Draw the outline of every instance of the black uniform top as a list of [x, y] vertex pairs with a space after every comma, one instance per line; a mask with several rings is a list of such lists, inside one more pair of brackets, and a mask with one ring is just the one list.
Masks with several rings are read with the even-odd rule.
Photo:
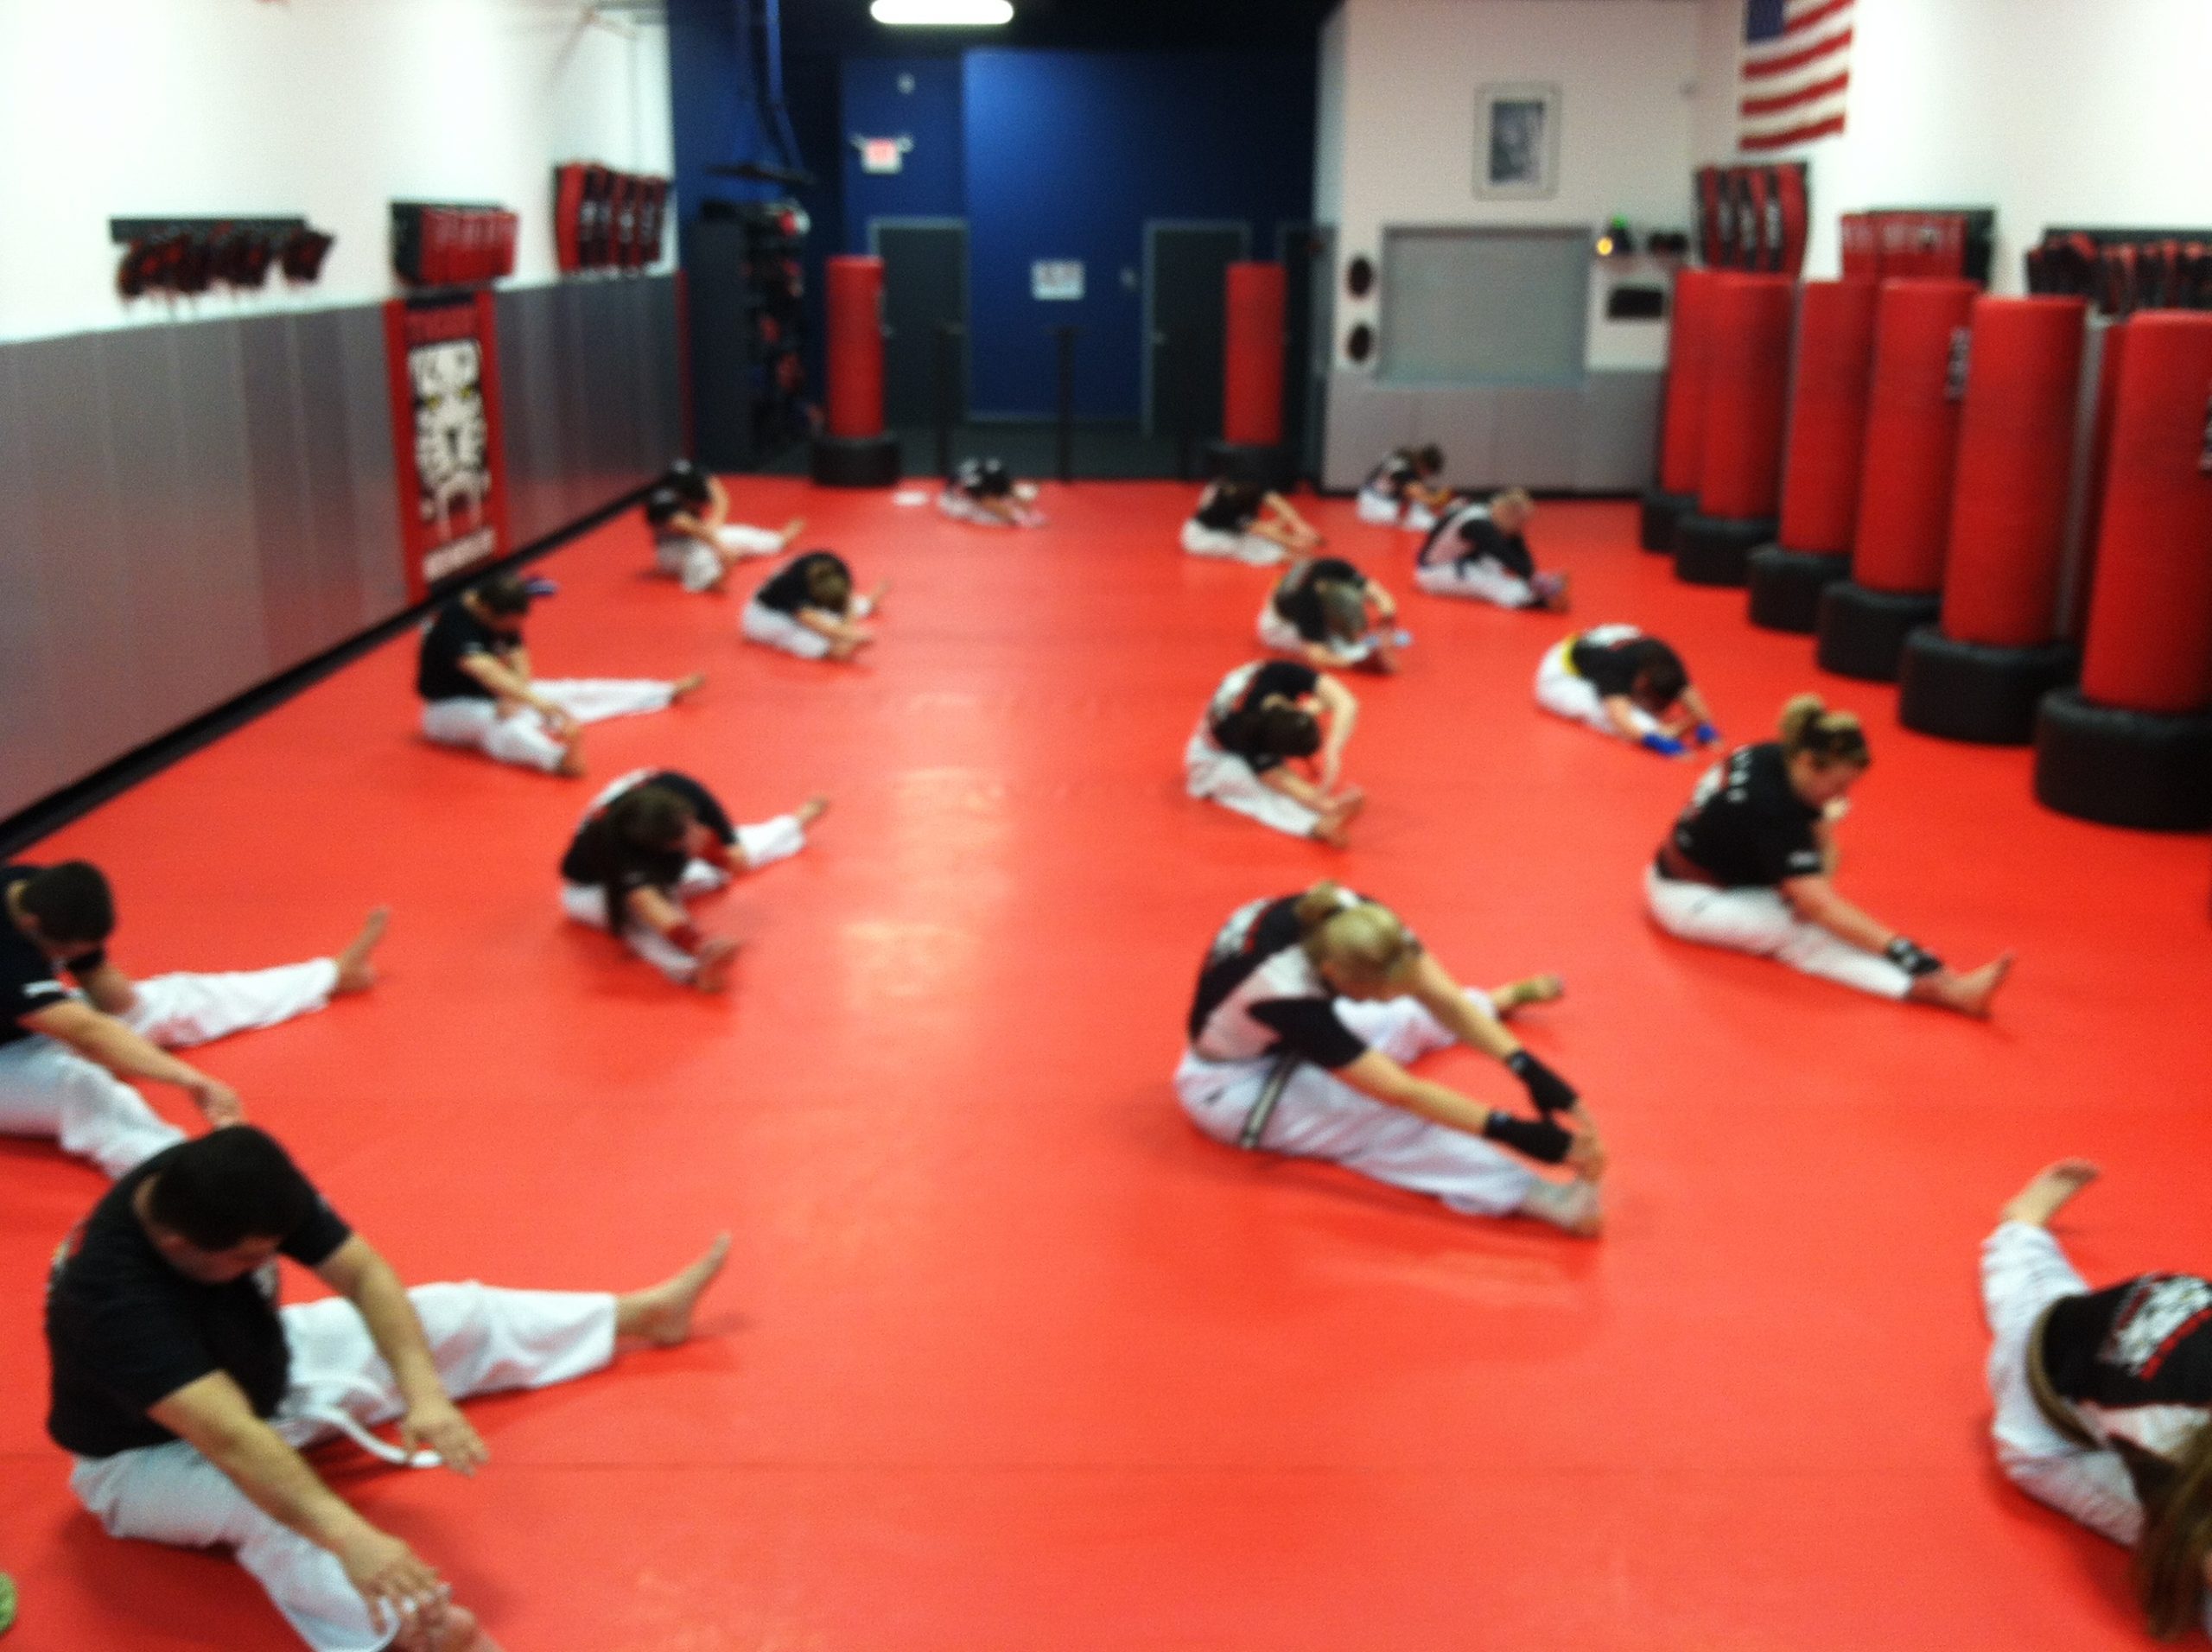
[[810, 594], [809, 570], [817, 566], [829, 566], [845, 571], [849, 578], [849, 570], [841, 557], [827, 551], [811, 551], [792, 560], [760, 587], [753, 599], [767, 607], [794, 616], [806, 610], [823, 611]]
[[691, 856], [682, 845], [658, 851], [626, 842], [616, 834], [607, 816], [615, 800], [638, 786], [650, 785], [675, 793], [688, 801], [699, 822], [726, 844], [735, 842], [735, 828], [717, 799], [699, 782], [678, 772], [645, 770], [624, 777], [604, 792], [581, 824], [562, 861], [560, 875], [569, 883], [598, 886], [607, 891], [610, 923], [620, 928], [627, 895], [639, 888], [674, 889]]
[[1217, 531], [1242, 532], [1249, 529], [1259, 515], [1265, 494], [1252, 485], [1224, 480], [1212, 484], [1203, 495], [1193, 518], [1202, 526]]
[[[92, 1458], [168, 1442], [176, 1437], [146, 1414], [149, 1408], [192, 1382], [220, 1370], [242, 1388], [256, 1414], [266, 1418], [276, 1410], [289, 1381], [289, 1352], [276, 1305], [253, 1274], [221, 1285], [201, 1284], [178, 1271], [157, 1251], [131, 1206], [136, 1190], [181, 1149], [181, 1143], [144, 1161], [116, 1183], [66, 1241], [54, 1264], [46, 1303], [46, 1331], [52, 1370], [48, 1433], [65, 1451]], [[323, 1263], [352, 1236], [350, 1228], [318, 1198], [308, 1219], [279, 1243], [279, 1253], [312, 1268]]]
[[1393, 499], [1402, 499], [1408, 488], [1420, 479], [1420, 472], [1412, 450], [1402, 448], [1393, 452], [1377, 465], [1363, 484], [1363, 491]]
[[1310, 666], [1279, 659], [1242, 667], [1225, 680], [1209, 708], [1209, 734], [1221, 750], [1242, 758], [1255, 773], [1280, 766], [1285, 760], [1281, 755], [1258, 748], [1257, 714], [1263, 702], [1275, 696], [1296, 701], [1317, 691], [1320, 675]]
[[1803, 801], [1790, 785], [1783, 749], [1778, 742], [1764, 742], [1736, 749], [1706, 773], [1671, 832], [1674, 847], [1696, 867], [1726, 886], [1772, 887], [1791, 879], [1821, 874], [1826, 869], [1814, 828], [1822, 810]]
[[1416, 560], [1423, 567], [1448, 562], [1461, 567], [1486, 559], [1496, 562], [1514, 576], [1526, 580], [1535, 573], [1533, 557], [1522, 534], [1504, 534], [1491, 521], [1487, 504], [1469, 503], [1447, 511], [1432, 530]]
[[1568, 661], [1573, 670], [1596, 689], [1601, 697], [1630, 697], [1638, 675], [1662, 645], [1630, 626], [1616, 625], [1596, 627], [1574, 638], [1569, 646]]
[[423, 699], [432, 702], [456, 699], [495, 699], [493, 692], [461, 668], [460, 662], [472, 655], [489, 654], [504, 663], [520, 645], [519, 640], [501, 635], [456, 599], [443, 607], [423, 633], [418, 661], [416, 691]]
[[1301, 895], [1254, 902], [1238, 910], [1216, 937], [1203, 965], [1187, 1026], [1193, 1052], [1204, 1059], [1224, 1062], [1259, 1060], [1288, 1053], [1329, 1070], [1340, 1069], [1366, 1052], [1367, 1045], [1343, 1024], [1335, 1009], [1336, 994], [1304, 952], [1295, 909]]
[[952, 489], [973, 499], [986, 500], [1005, 499], [1012, 494], [1014, 482], [1003, 467], [989, 461], [971, 458], [962, 462], [952, 473], [949, 484]]
[[51, 1007], [68, 998], [68, 989], [58, 977], [63, 968], [79, 979], [105, 963], [105, 949], [97, 949], [73, 958], [67, 966], [58, 964], [16, 926], [6, 905], [16, 888], [41, 869], [30, 864], [0, 866], [0, 1046], [35, 1034], [22, 1024], [23, 1018]]
[[1290, 570], [1279, 583], [1271, 599], [1274, 611], [1294, 627], [1303, 640], [1325, 645], [1332, 640], [1317, 587], [1323, 581], [1335, 581], [1364, 590], [1367, 579], [1354, 565], [1338, 557], [1316, 558]]
[[2043, 1368], [2053, 1392], [2067, 1402], [2090, 1432], [2120, 1453], [2146, 1504], [2157, 1501], [2165, 1488], [2174, 1462], [2212, 1416], [2212, 1281], [2190, 1275], [2152, 1273], [2092, 1293], [2063, 1298], [2050, 1308], [2041, 1345]]
[[668, 531], [673, 518], [679, 514], [695, 514], [709, 505], [713, 495], [705, 473], [689, 466], [666, 473], [648, 494], [643, 508], [649, 524], [658, 531]]

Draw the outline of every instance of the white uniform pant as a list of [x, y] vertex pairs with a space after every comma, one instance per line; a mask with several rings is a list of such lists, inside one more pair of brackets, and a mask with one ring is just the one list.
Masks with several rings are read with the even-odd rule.
[[[1506, 1217], [1520, 1210], [1542, 1179], [1487, 1141], [1372, 1100], [1321, 1067], [1300, 1063], [1287, 1080], [1258, 1145], [1263, 1150], [1330, 1160], [1390, 1185], [1436, 1197], [1455, 1212]], [[1202, 1134], [1234, 1146], [1274, 1065], [1273, 1059], [1214, 1063], [1186, 1052], [1175, 1077], [1177, 1093], [1185, 1110]], [[1403, 1064], [1452, 1042], [1451, 1035], [1416, 999], [1402, 997], [1381, 1002], [1338, 1001], [1336, 1012], [1347, 1027], [1367, 1045]], [[1469, 994], [1486, 1013], [1493, 1007], [1481, 994]]]
[[1363, 488], [1357, 497], [1356, 508], [1358, 519], [1363, 523], [1376, 525], [1399, 526], [1406, 504], [1399, 499], [1371, 488]]
[[686, 591], [699, 594], [715, 588], [726, 575], [727, 563], [715, 544], [691, 536], [671, 535], [658, 539], [655, 549], [655, 564], [660, 574], [678, 579]]
[[[797, 617], [754, 600], [748, 601], [741, 617], [741, 632], [747, 639], [808, 659], [819, 660], [830, 655], [831, 639], [802, 624]], [[854, 598], [850, 613], [855, 619], [866, 618], [873, 610], [873, 601], [865, 596]]]
[[1719, 888], [1692, 880], [1669, 880], [1648, 865], [1644, 875], [1648, 908], [1661, 927], [1678, 938], [1774, 958], [1802, 971], [1880, 996], [1900, 1000], [1907, 996], [1913, 977], [1886, 957], [1863, 950], [1800, 918], [1778, 890], [1758, 887]]
[[1268, 785], [1244, 759], [1220, 749], [1203, 725], [1190, 737], [1185, 757], [1186, 791], [1192, 797], [1211, 801], [1293, 836], [1310, 837], [1320, 820], [1317, 810]]
[[1310, 646], [1323, 646], [1337, 656], [1338, 664], [1351, 665], [1368, 659], [1375, 651], [1378, 641], [1372, 634], [1353, 641], [1333, 640], [1325, 645], [1313, 645], [1275, 610], [1271, 600], [1261, 611], [1255, 628], [1259, 639], [1266, 646], [1303, 661]]
[[[798, 855], [804, 846], [804, 829], [796, 816], [784, 816], [758, 824], [736, 826], [738, 847], [747, 871]], [[632, 921], [623, 926], [623, 939], [632, 950], [675, 982], [687, 984], [696, 973], [696, 961], [689, 953], [645, 925]], [[562, 896], [563, 910], [571, 919], [606, 931], [612, 927], [604, 889], [597, 886], [563, 883]], [[709, 893], [727, 886], [730, 874], [710, 863], [695, 859], [687, 864], [675, 890], [665, 892], [681, 905], [683, 895]]]
[[184, 1132], [159, 1117], [134, 1088], [61, 1042], [35, 1034], [0, 1045], [0, 1134], [54, 1138], [65, 1152], [91, 1160], [111, 1178], [119, 1178], [149, 1157], [185, 1139]]
[[1288, 552], [1278, 543], [1255, 533], [1209, 528], [1193, 518], [1185, 522], [1181, 532], [1181, 549], [1194, 556], [1230, 559], [1253, 565], [1274, 565], [1288, 560]]
[[1539, 596], [1532, 585], [1490, 557], [1483, 557], [1465, 562], [1445, 562], [1417, 565], [1414, 576], [1415, 585], [1427, 594], [1482, 600], [1507, 608], [1520, 609], [1538, 606]]
[[337, 983], [339, 966], [330, 959], [320, 959], [257, 971], [210, 974], [175, 973], [137, 982], [135, 1002], [118, 1018], [156, 1045], [169, 1049], [187, 1048], [219, 1039], [238, 1032], [267, 1027], [326, 1007]]
[[[1535, 681], [1535, 696], [1539, 707], [1570, 721], [1582, 723], [1601, 734], [1618, 738], [1620, 733], [1596, 687], [1575, 672], [1569, 663], [1573, 638], [1558, 644], [1542, 658]], [[1630, 715], [1638, 736], [1660, 732], [1660, 724], [1642, 708], [1630, 705]]]
[[[1986, 1320], [1992, 1337], [1986, 1371], [1993, 1409], [1992, 1433], [1996, 1455], [2005, 1475], [2031, 1496], [2122, 1545], [2133, 1547], [2140, 1532], [2144, 1515], [2132, 1481], [2117, 1452], [2084, 1446], [2063, 1434], [2045, 1418], [2034, 1396], [2029, 1373], [2031, 1333], [2043, 1312], [2061, 1297], [2088, 1293], [2089, 1287], [2071, 1267], [2053, 1234], [2034, 1223], [2005, 1221], [1982, 1242], [1981, 1281]], [[2207, 1604], [2208, 1627], [2212, 1627], [2212, 1604]]]
[[[78, 1462], [70, 1482], [78, 1497], [112, 1535], [189, 1547], [229, 1546], [305, 1642], [320, 1652], [370, 1652], [390, 1644], [397, 1626], [378, 1629], [335, 1557], [263, 1513], [217, 1468], [189, 1445], [179, 1441]], [[612, 1360], [616, 1301], [611, 1295], [499, 1290], [473, 1283], [424, 1285], [410, 1292], [444, 1385], [452, 1397], [553, 1385], [601, 1369]], [[332, 1299], [281, 1310], [292, 1357], [292, 1385], [273, 1423], [291, 1444], [303, 1449], [337, 1436], [333, 1425], [301, 1414], [305, 1408], [340, 1409], [367, 1426], [389, 1423], [404, 1414], [404, 1403], [358, 1312], [344, 1299]]]
[[956, 489], [948, 488], [940, 492], [937, 499], [937, 505], [941, 513], [955, 520], [973, 524], [997, 527], [1009, 527], [1016, 525], [1014, 520], [990, 509], [984, 504]]
[[747, 557], [776, 556], [786, 547], [786, 538], [782, 531], [741, 524], [724, 524], [716, 532], [717, 540], [723, 550]]
[[[435, 743], [477, 748], [499, 761], [550, 772], [558, 769], [567, 748], [548, 731], [543, 719], [533, 707], [519, 706], [503, 715], [495, 700], [468, 697], [427, 702], [422, 711], [423, 734]], [[580, 724], [664, 710], [674, 700], [674, 685], [663, 681], [588, 679], [534, 682], [531, 689], [558, 705]]]

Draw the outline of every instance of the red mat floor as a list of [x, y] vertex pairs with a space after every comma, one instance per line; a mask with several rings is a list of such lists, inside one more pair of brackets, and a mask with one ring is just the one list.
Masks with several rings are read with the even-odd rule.
[[[556, 556], [532, 644], [546, 676], [712, 673], [695, 703], [591, 732], [594, 776], [664, 762], [706, 778], [744, 818], [833, 793], [814, 847], [704, 909], [753, 939], [731, 997], [688, 996], [556, 911], [553, 865], [591, 790], [426, 747], [411, 735], [411, 638], [397, 642], [41, 846], [105, 863], [124, 906], [119, 961], [138, 972], [280, 963], [335, 945], [375, 900], [397, 905], [382, 986], [322, 1015], [203, 1052], [405, 1275], [584, 1288], [658, 1278], [727, 1225], [737, 1249], [700, 1341], [566, 1388], [475, 1407], [496, 1459], [480, 1480], [345, 1469], [346, 1489], [442, 1567], [512, 1652], [976, 1652], [976, 1649], [2087, 1649], [2139, 1645], [2120, 1553], [2012, 1492], [1986, 1456], [1974, 1250], [1999, 1202], [2046, 1159], [2082, 1152], [2108, 1167], [2065, 1229], [2090, 1276], [2212, 1262], [2203, 1016], [2212, 997], [2208, 844], [2089, 828], [2031, 804], [2026, 754], [1950, 747], [1897, 730], [1891, 690], [1829, 681], [1832, 697], [1868, 714], [1878, 755], [1846, 833], [1845, 888], [1937, 950], [1968, 963], [2016, 944], [2022, 962], [1992, 1026], [1898, 1007], [1658, 936], [1640, 916], [1639, 870], [1696, 773], [1538, 715], [1528, 684], [1560, 621], [1404, 594], [1417, 642], [1400, 680], [1367, 683], [1349, 771], [1373, 796], [1353, 850], [1332, 855], [1180, 797], [1179, 750], [1210, 689], [1244, 658], [1268, 575], [1174, 551], [1188, 490], [1146, 484], [1048, 490], [1049, 531], [993, 535], [887, 502], [761, 482], [739, 495], [757, 520], [804, 510], [861, 573], [893, 581], [884, 643], [864, 670], [810, 666], [738, 642], [735, 607], [644, 577], [644, 531], [626, 519]], [[1327, 1169], [1243, 1158], [1189, 1129], [1167, 1085], [1198, 958], [1229, 910], [1331, 872], [1395, 904], [1465, 979], [1559, 969], [1570, 993], [1523, 1032], [1586, 1093], [1614, 1150], [1611, 1231], [1599, 1245], [1469, 1219]], [[24, 1592], [12, 1649], [262, 1649], [293, 1644], [247, 1578], [224, 1560], [107, 1541], [67, 1496], [64, 1461], [43, 1439], [38, 1294], [48, 1254], [104, 1184], [45, 1145], [0, 1143], [1, 1560]], [[1763, 737], [1785, 694], [1816, 683], [1808, 641], [1748, 629], [1740, 594], [1687, 588], [1635, 548], [1629, 506], [1547, 505], [1532, 537], [1577, 582], [1576, 624], [1632, 619], [1679, 645], [1734, 738]], [[1405, 592], [1410, 544], [1325, 504], [1338, 544]], [[1514, 1100], [1497, 1071], [1456, 1053], [1439, 1071]]]

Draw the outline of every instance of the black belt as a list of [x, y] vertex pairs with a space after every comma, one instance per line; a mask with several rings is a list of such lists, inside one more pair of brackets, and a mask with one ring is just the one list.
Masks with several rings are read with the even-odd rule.
[[1283, 1052], [1276, 1057], [1260, 1092], [1248, 1111], [1237, 1138], [1237, 1146], [1243, 1150], [1255, 1150], [1278, 1103], [1284, 1088], [1302, 1058], [1294, 1052]]

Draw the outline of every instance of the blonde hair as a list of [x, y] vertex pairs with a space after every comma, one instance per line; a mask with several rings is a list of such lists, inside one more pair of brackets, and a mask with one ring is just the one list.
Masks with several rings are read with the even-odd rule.
[[1533, 498], [1524, 487], [1514, 486], [1498, 491], [1491, 496], [1491, 504], [1493, 509], [1501, 505], [1525, 511], [1531, 511], [1535, 507]]
[[1301, 896], [1294, 911], [1301, 930], [1301, 945], [1310, 961], [1340, 983], [1363, 986], [1389, 983], [1402, 975], [1422, 954], [1421, 944], [1397, 916], [1378, 903], [1364, 900], [1333, 880], [1323, 880]]
[[1871, 761], [1871, 751], [1859, 718], [1853, 712], [1829, 709], [1819, 696], [1808, 693], [1795, 696], [1785, 703], [1780, 719], [1781, 741], [1786, 758], [1810, 755], [1821, 767], [1839, 762], [1863, 767]]
[[2198, 1622], [2204, 1588], [2204, 1563], [2212, 1548], [2212, 1426], [2200, 1426], [2172, 1468], [2172, 1477], [2163, 1496], [2146, 1509], [2132, 1566], [2133, 1585], [2152, 1634], [2162, 1639], [2172, 1638]]

